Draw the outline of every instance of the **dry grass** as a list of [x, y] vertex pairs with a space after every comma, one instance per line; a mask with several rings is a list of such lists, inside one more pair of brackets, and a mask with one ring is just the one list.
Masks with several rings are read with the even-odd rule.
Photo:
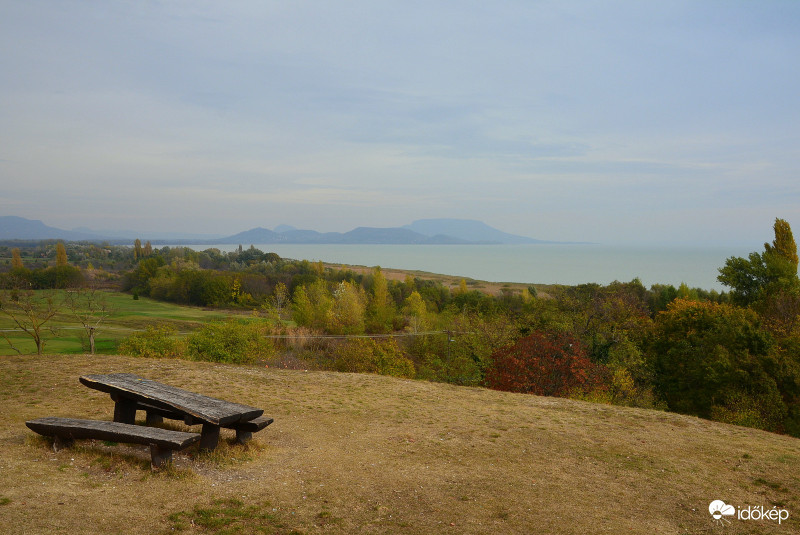
[[[0, 523], [6, 533], [33, 534], [60, 533], [156, 534], [163, 533], [525, 533], [583, 534], [588, 533], [797, 533], [800, 528], [800, 440], [671, 414], [375, 376], [223, 366], [208, 363], [80, 356], [4, 357], [0, 362]], [[212, 456], [199, 456], [191, 449], [179, 454], [170, 470], [150, 473], [148, 448], [86, 441], [57, 453], [23, 425], [26, 419], [49, 415], [109, 419], [113, 405], [107, 395], [83, 387], [77, 380], [82, 373], [131, 372], [230, 400], [263, 407], [276, 420], [247, 448], [228, 443]], [[716, 498], [739, 506], [784, 506], [792, 515], [785, 523], [733, 521], [729, 527], [716, 528], [706, 508]]]

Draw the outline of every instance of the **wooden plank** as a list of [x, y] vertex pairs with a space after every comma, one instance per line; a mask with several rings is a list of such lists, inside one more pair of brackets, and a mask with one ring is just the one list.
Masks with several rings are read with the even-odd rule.
[[264, 414], [262, 409], [214, 398], [126, 373], [117, 373], [104, 375], [86, 375], [80, 377], [80, 382], [91, 388], [129, 398], [167, 410], [174, 410], [200, 421], [218, 425], [224, 425], [240, 421], [250, 420]]
[[231, 424], [227, 427], [238, 430], [253, 432], [257, 432], [263, 429], [272, 423], [273, 423], [274, 419], [268, 417], [262, 416], [248, 421]]
[[200, 440], [200, 435], [196, 433], [191, 433], [106, 421], [51, 417], [45, 417], [26, 422], [27, 427], [40, 434], [48, 436], [57, 436], [67, 440], [82, 439], [93, 439], [150, 445], [155, 445], [160, 448], [171, 449], [181, 449]]

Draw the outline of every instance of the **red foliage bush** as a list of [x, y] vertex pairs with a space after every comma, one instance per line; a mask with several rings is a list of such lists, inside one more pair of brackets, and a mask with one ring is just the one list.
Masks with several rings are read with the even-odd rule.
[[492, 389], [540, 395], [564, 397], [577, 393], [584, 393], [595, 390], [603, 385], [607, 370], [601, 365], [593, 363], [587, 356], [586, 351], [580, 341], [567, 334], [558, 333], [535, 332], [496, 352], [492, 356], [493, 364], [487, 372], [486, 378], [488, 386]]

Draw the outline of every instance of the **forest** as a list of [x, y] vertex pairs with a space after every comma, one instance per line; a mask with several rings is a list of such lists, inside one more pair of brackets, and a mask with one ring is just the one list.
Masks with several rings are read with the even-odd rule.
[[[225, 253], [217, 249], [157, 248], [137, 240], [133, 247], [77, 242], [7, 243], [0, 247], [0, 320], [33, 339], [40, 354], [46, 344], [48, 320], [67, 309], [88, 332], [93, 353], [95, 336], [101, 336], [105, 319], [114, 315], [103, 298], [104, 292], [123, 291], [133, 300], [144, 298], [223, 311], [228, 319], [207, 321], [186, 335], [155, 317], [151, 325], [114, 343], [113, 352], [161, 358], [172, 357], [301, 369], [318, 369], [377, 374], [671, 411], [800, 437], [800, 287], [797, 250], [789, 223], [776, 218], [773, 241], [745, 258], [731, 256], [719, 270], [718, 280], [728, 289], [723, 293], [667, 284], [646, 287], [639, 281], [548, 287], [545, 293], [532, 286], [491, 295], [469, 287], [465, 281], [453, 288], [436, 281], [408, 275], [405, 280], [388, 280], [379, 266], [367, 274], [314, 262], [289, 259], [251, 247]], [[5, 329], [3, 337], [14, 347]]]

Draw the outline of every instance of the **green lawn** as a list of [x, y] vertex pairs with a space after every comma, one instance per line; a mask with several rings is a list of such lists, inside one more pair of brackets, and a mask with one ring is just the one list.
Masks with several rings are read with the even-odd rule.
[[[193, 331], [206, 322], [223, 319], [231, 314], [225, 311], [204, 309], [196, 307], [182, 306], [141, 297], [135, 300], [131, 295], [119, 292], [101, 292], [111, 311], [111, 315], [98, 326], [96, 332], [96, 352], [102, 354], [111, 354], [116, 353], [117, 342], [135, 332], [155, 324], [171, 324], [183, 333]], [[64, 309], [45, 326], [53, 328], [54, 332], [47, 329], [43, 337], [45, 341], [45, 351], [55, 353], [81, 353], [88, 352], [88, 338], [81, 324]], [[32, 354], [36, 352], [35, 344], [30, 336], [17, 330], [11, 319], [4, 315], [0, 315], [0, 330], [18, 350], [24, 354]], [[18, 354], [6, 340], [0, 339], [0, 356]], [[63, 293], [58, 292], [56, 299], [63, 297]]]

